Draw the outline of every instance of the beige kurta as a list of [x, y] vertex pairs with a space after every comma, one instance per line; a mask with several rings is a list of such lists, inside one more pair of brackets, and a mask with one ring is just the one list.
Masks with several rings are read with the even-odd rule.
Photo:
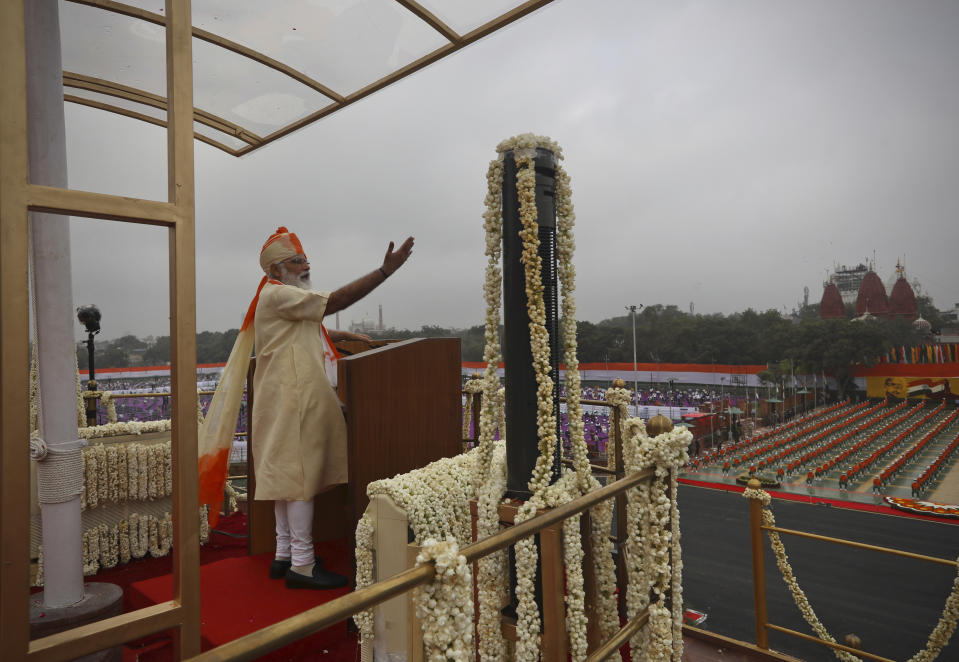
[[306, 500], [334, 485], [347, 482], [346, 426], [337, 397], [329, 382], [325, 371], [321, 324], [329, 294], [268, 282], [261, 291], [254, 319], [256, 355], [256, 369], [254, 378], [253, 447], [256, 481], [255, 500]]

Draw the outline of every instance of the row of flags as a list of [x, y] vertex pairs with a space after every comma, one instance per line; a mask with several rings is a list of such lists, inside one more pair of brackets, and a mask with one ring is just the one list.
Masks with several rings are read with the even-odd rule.
[[948, 344], [941, 344], [906, 347], [908, 346], [893, 347], [880, 358], [880, 363], [901, 364], [935, 364], [959, 362], [959, 346], [950, 343]]

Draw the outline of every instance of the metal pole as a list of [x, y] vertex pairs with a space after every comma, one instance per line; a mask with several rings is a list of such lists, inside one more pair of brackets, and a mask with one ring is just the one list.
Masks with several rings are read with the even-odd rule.
[[[98, 386], [95, 377], [95, 360], [94, 333], [90, 332], [87, 339], [88, 367], [88, 376], [87, 389], [91, 391], [96, 391]], [[97, 399], [91, 398], [86, 403], [87, 426], [92, 426], [96, 425]]]
[[635, 320], [636, 306], [631, 306], [632, 326], [633, 352], [634, 374], [634, 392], [638, 394], [638, 381], [637, 360], [636, 339]]
[[[764, 559], [764, 551], [762, 525], [762, 502], [758, 499], [752, 498], [749, 505], [750, 521], [750, 534], [752, 557], [756, 641], [759, 648], [768, 649], [767, 614]], [[747, 485], [750, 489], [757, 490], [761, 489], [761, 484], [757, 479], [751, 478]]]
[[637, 358], [636, 339], [635, 318], [635, 314], [637, 309], [637, 305], [626, 306], [626, 310], [630, 312], [632, 324], [633, 357], [633, 362], [634, 366], [633, 370], [634, 374], [634, 393], [638, 395], [638, 385]]
[[[43, 437], [51, 451], [74, 453], [81, 443], [77, 440], [75, 351], [73, 328], [69, 218], [63, 215], [30, 212], [33, 240], [32, 254], [37, 311], [38, 363]], [[27, 100], [30, 120], [28, 126], [30, 183], [67, 188], [66, 153], [58, 2], [54, 0], [24, 2], [27, 56]], [[45, 582], [43, 596], [46, 609], [71, 606], [84, 598], [80, 500], [78, 495], [59, 503], [41, 503]], [[83, 467], [65, 464], [65, 469], [75, 479]]]
[[[721, 386], [720, 409], [720, 416], [723, 412], [724, 402], [724, 387], [725, 377], [720, 377]], [[722, 431], [720, 425], [720, 440], [722, 443]], [[722, 421], [722, 418], [719, 419]]]

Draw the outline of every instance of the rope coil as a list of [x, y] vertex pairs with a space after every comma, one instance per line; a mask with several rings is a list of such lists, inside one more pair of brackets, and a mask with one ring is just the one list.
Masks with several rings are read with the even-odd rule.
[[43, 460], [47, 456], [48, 448], [44, 440], [36, 434], [30, 436], [30, 458], [37, 461]]
[[[81, 448], [87, 444], [81, 439], [49, 446], [39, 437], [31, 438], [31, 456], [37, 461], [38, 479], [38, 501], [42, 504], [64, 503], [81, 495], [83, 488], [83, 462]], [[37, 454], [33, 454], [36, 446]]]

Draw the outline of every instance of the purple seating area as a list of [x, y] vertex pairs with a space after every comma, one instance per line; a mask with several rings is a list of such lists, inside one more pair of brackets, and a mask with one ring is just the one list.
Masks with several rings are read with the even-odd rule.
[[[640, 386], [639, 390], [632, 393], [631, 404], [641, 406], [699, 407], [703, 405], [714, 401], [718, 402], [723, 395], [728, 399], [730, 395], [704, 388], [674, 389], [644, 388]], [[606, 389], [598, 386], [593, 387], [585, 386], [582, 389], [582, 398], [586, 400], [605, 400]], [[733, 406], [740, 406], [744, 398], [740, 396], [732, 396], [732, 402]], [[561, 385], [560, 390], [561, 396], [565, 397], [565, 387]]]
[[[605, 456], [607, 443], [609, 438], [609, 413], [584, 413], [584, 436], [591, 456]], [[569, 419], [566, 413], [560, 413], [560, 437], [564, 450], [568, 450], [570, 446], [570, 430]], [[475, 439], [478, 433], [470, 420], [467, 427], [468, 433], [466, 438]], [[469, 412], [464, 409], [463, 413], [464, 417], [469, 417]], [[498, 429], [495, 438], [499, 439]]]
[[[106, 379], [98, 380], [98, 386], [101, 390], [110, 391], [116, 394], [129, 394], [148, 393], [152, 395], [116, 398], [114, 399], [118, 422], [162, 420], [170, 418], [170, 381], [168, 377], [145, 377], [140, 378]], [[247, 434], [247, 416], [246, 395], [244, 394], [241, 404], [236, 429], [237, 434]], [[97, 424], [104, 424], [108, 422], [106, 408], [99, 402], [97, 416]], [[202, 409], [206, 413], [213, 396], [208, 394], [199, 395]], [[200, 381], [200, 389], [213, 391], [216, 383]]]
[[[632, 392], [632, 404], [638, 406], [665, 406], [695, 408], [707, 407], [712, 403], [719, 405], [720, 399], [729, 406], [745, 406], [745, 396], [732, 396], [705, 388], [674, 389], [640, 388], [639, 392]], [[595, 407], [595, 412], [588, 411], [584, 413], [584, 436], [591, 456], [605, 458], [607, 445], [609, 440], [610, 414], [608, 409]], [[581, 398], [586, 401], [606, 401], [606, 388], [601, 386], [582, 386]], [[565, 413], [560, 413], [560, 438], [565, 449], [569, 448], [570, 440], [569, 420]], [[475, 439], [478, 433], [474, 428], [471, 419], [466, 424], [466, 439]], [[565, 385], [560, 385], [560, 397], [566, 397]], [[463, 409], [463, 416], [469, 420], [470, 412]]]

